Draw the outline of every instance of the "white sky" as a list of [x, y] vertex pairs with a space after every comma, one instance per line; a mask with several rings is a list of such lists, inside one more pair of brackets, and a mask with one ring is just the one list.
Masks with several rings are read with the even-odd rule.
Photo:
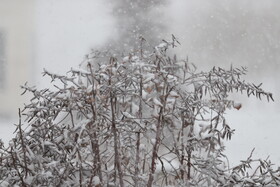
[[64, 73], [72, 67], [77, 67], [87, 53], [89, 53], [91, 48], [98, 46], [110, 39], [115, 35], [114, 26], [114, 20], [110, 13], [111, 9], [100, 0], [67, 1], [63, 0], [58, 1], [54, 0], [50, 0], [46, 1], [38, 1], [35, 15], [36, 23], [35, 60], [37, 67], [37, 83], [42, 84], [47, 84], [48, 80], [41, 81], [41, 73], [44, 67], [51, 72]]

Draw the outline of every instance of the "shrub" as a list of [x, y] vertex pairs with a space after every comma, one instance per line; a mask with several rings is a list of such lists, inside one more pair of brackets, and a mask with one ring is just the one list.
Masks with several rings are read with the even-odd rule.
[[215, 67], [208, 72], [195, 72], [195, 66], [187, 62], [168, 55], [168, 48], [176, 46], [178, 42], [174, 36], [170, 42], [165, 41], [154, 48], [152, 52], [144, 51], [142, 45], [145, 40], [141, 39], [141, 49], [124, 57], [117, 57], [108, 53], [95, 52], [89, 55], [84, 68], [71, 69], [67, 75], [58, 75], [45, 70], [44, 75], [50, 76], [55, 83], [53, 88], [39, 90], [34, 87], [23, 86], [24, 91], [32, 93], [33, 97], [23, 110], [19, 112], [19, 122], [17, 126], [16, 135], [7, 148], [1, 147], [0, 177], [2, 186], [104, 186], [245, 186], [279, 186], [279, 170], [274, 170], [270, 161], [261, 159], [253, 160], [251, 155], [237, 167], [229, 168], [224, 153], [224, 140], [230, 140], [234, 132], [227, 122], [224, 116], [225, 111], [229, 109], [239, 109], [242, 105], [227, 98], [230, 92], [239, 92], [254, 95], [258, 98], [264, 97], [273, 101], [272, 94], [262, 90], [260, 86], [245, 82], [241, 78], [246, 72], [245, 68], [231, 68], [227, 70]]

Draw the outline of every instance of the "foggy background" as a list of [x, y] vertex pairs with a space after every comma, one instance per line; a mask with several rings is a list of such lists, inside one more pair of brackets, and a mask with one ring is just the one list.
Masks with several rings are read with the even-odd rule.
[[[92, 49], [100, 49], [108, 47], [121, 51], [129, 49], [135, 38], [141, 34], [145, 37], [150, 45], [160, 42], [162, 38], [169, 39], [173, 33], [182, 44], [177, 50], [178, 56], [184, 58], [188, 56], [189, 61], [193, 63], [198, 67], [198, 71], [208, 70], [214, 66], [220, 66], [224, 68], [230, 68], [231, 63], [234, 67], [244, 66], [248, 67], [248, 75], [244, 78], [257, 84], [262, 82], [265, 90], [274, 93], [275, 103], [267, 103], [266, 100], [260, 101], [253, 97], [248, 99], [244, 96], [234, 95], [235, 100], [244, 104], [240, 111], [227, 111], [228, 122], [236, 131], [231, 141], [227, 143], [226, 152], [231, 163], [236, 164], [241, 159], [246, 159], [253, 148], [256, 148], [254, 156], [265, 158], [269, 155], [273, 163], [280, 165], [280, 149], [278, 148], [280, 139], [279, 112], [280, 87], [279, 83], [280, 35], [280, 0], [263, 1], [259, 0], [217, 0], [213, 1], [201, 0], [156, 0], [152, 1], [146, 0], [139, 1], [119, 0], [114, 1], [106, 0], [90, 0], [76, 1], [63, 0], [31, 1], [33, 6], [32, 27], [32, 63], [32, 83], [40, 88], [49, 86], [50, 79], [42, 77], [43, 68], [55, 73], [64, 74], [72, 67], [76, 67], [83, 61], [85, 56]], [[13, 137], [12, 133], [14, 129], [13, 125], [17, 120], [5, 120], [1, 126], [0, 138], [6, 142]], [[4, 0], [0, 0], [0, 6], [4, 6]], [[17, 22], [17, 18], [8, 21]], [[14, 6], [19, 6], [15, 2]]]

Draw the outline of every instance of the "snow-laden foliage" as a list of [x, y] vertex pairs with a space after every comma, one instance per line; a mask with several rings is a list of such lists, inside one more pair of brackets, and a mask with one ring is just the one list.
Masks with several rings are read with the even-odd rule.
[[276, 186], [280, 184], [279, 173], [268, 160], [252, 159], [252, 154], [238, 166], [229, 168], [224, 153], [224, 141], [230, 140], [234, 132], [229, 125], [224, 117], [224, 112], [229, 109], [240, 109], [240, 104], [228, 99], [228, 93], [233, 92], [239, 92], [254, 95], [258, 98], [264, 97], [273, 101], [272, 94], [264, 91], [258, 86], [245, 82], [241, 78], [246, 72], [245, 68], [231, 68], [227, 70], [215, 67], [208, 72], [195, 72], [196, 67], [185, 60], [178, 60], [175, 56], [171, 58], [167, 55], [168, 48], [176, 46], [177, 42], [174, 36], [171, 42], [164, 42], [156, 47], [149, 53], [141, 49], [134, 53], [124, 57], [106, 56], [110, 53], [96, 53], [88, 56], [86, 67], [78, 69], [71, 69], [67, 75], [59, 75], [44, 71], [44, 75], [50, 76], [55, 82], [54, 88], [38, 90], [34, 87], [23, 86], [24, 91], [33, 93], [33, 97], [23, 110], [19, 112], [19, 122], [17, 126], [16, 135], [7, 148], [1, 146], [0, 174], [1, 186], [134, 186], [138, 187], [149, 186]]

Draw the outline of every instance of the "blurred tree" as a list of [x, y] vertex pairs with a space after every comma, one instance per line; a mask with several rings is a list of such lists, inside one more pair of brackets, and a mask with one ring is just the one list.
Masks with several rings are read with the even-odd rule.
[[166, 4], [166, 0], [133, 0], [135, 1], [129, 0], [118, 0], [113, 2], [113, 14], [117, 20], [117, 30], [119, 37], [115, 42], [110, 41], [111, 48], [114, 50], [119, 49], [117, 50], [126, 51], [131, 49], [135, 49], [139, 48], [140, 43], [139, 37], [143, 37], [148, 41], [150, 46], [155, 46], [159, 41], [161, 39], [162, 31], [165, 28], [160, 19], [161, 14], [158, 9]]

